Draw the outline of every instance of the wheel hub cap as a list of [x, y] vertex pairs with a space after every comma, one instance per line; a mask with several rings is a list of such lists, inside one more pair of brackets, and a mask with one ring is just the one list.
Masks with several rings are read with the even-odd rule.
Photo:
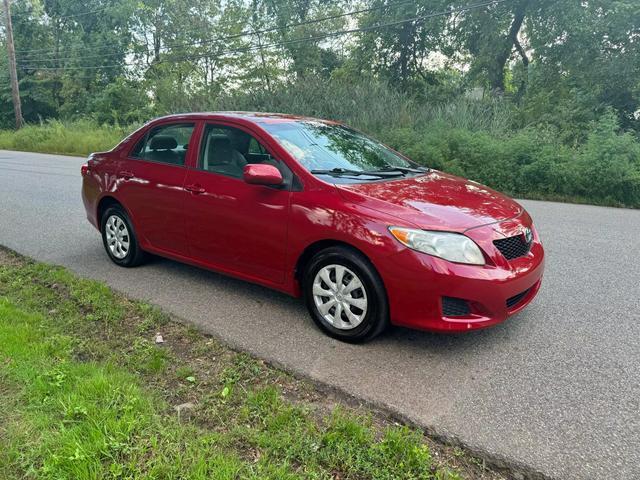
[[105, 226], [105, 234], [108, 248], [113, 256], [118, 259], [122, 259], [125, 258], [129, 251], [130, 245], [130, 236], [125, 222], [118, 215], [111, 215], [108, 219]]
[[366, 292], [362, 282], [354, 272], [342, 265], [332, 264], [324, 267], [317, 272], [313, 284], [313, 299], [319, 313], [330, 325], [342, 330], [350, 330], [360, 325], [367, 313], [368, 304]]

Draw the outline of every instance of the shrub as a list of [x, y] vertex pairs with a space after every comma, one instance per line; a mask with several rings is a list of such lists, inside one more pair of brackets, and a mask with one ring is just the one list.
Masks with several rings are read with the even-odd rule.
[[496, 189], [516, 196], [583, 201], [600, 204], [633, 207], [640, 207], [640, 143], [632, 134], [619, 132], [616, 117], [609, 113], [592, 125], [585, 144], [577, 148], [572, 148], [538, 130], [530, 129], [494, 135], [485, 132], [459, 128], [451, 128], [445, 123], [438, 122], [430, 123], [420, 128], [404, 128], [394, 130], [382, 137], [387, 143], [421, 164], [478, 181]]
[[[276, 85], [273, 90], [219, 95], [174, 98], [171, 111], [237, 110], [283, 112], [339, 120], [378, 138], [421, 164], [478, 181], [503, 192], [521, 197], [558, 199], [640, 208], [640, 143], [635, 135], [621, 131], [616, 115], [612, 112], [589, 116], [565, 102], [557, 107], [567, 114], [553, 117], [554, 123], [542, 115], [533, 123], [534, 110], [531, 104], [523, 110], [509, 100], [500, 98], [476, 99], [460, 95], [448, 101], [429, 102], [428, 92], [418, 98], [401, 93], [378, 81], [369, 79], [354, 83], [347, 78], [328, 79], [311, 77], [293, 84]], [[18, 132], [0, 131], [0, 148], [84, 155], [114, 147], [133, 127], [110, 126], [87, 120], [79, 120], [69, 123], [54, 121], [28, 126]], [[116, 121], [125, 117], [106, 114], [111, 97], [125, 103], [128, 85], [124, 84], [100, 97], [104, 120]], [[139, 119], [151, 114], [141, 107], [136, 114]], [[563, 126], [562, 119], [572, 119], [575, 125]], [[524, 118], [530, 124], [525, 128], [519, 127]]]
[[619, 132], [617, 117], [610, 111], [596, 122], [588, 136], [587, 141], [581, 150], [574, 168], [572, 168], [571, 173], [575, 187], [575, 194], [590, 198], [597, 198], [603, 202], [607, 203], [631, 206], [640, 206], [640, 144], [632, 134]]

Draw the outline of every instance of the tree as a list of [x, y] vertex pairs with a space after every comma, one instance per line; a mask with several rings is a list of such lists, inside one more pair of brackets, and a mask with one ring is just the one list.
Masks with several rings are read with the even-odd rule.
[[445, 10], [450, 5], [449, 1], [390, 2], [384, 0], [374, 0], [371, 4], [373, 10], [360, 18], [359, 26], [368, 30], [359, 35], [358, 42], [352, 53], [359, 72], [373, 71], [402, 90], [409, 90], [412, 83], [417, 80], [433, 82], [433, 68], [428, 63], [445, 47], [445, 33], [449, 19], [446, 15], [419, 21], [409, 21], [383, 28], [371, 28], [380, 25], [401, 21]]
[[527, 32], [537, 67], [538, 89], [565, 95], [568, 91], [577, 100], [583, 103], [582, 107], [604, 113], [607, 106], [613, 107], [618, 114], [623, 126], [638, 128], [637, 112], [640, 107], [640, 83], [636, 74], [640, 69], [640, 3], [634, 0], [591, 0], [587, 2], [547, 2], [530, 17], [527, 26]]
[[464, 13], [462, 20], [456, 25], [453, 35], [459, 48], [465, 49], [469, 52], [471, 69], [469, 75], [473, 78], [486, 79], [490, 90], [498, 94], [504, 93], [507, 63], [516, 51], [526, 69], [530, 62], [526, 51], [520, 42], [520, 38], [526, 17], [534, 0], [519, 0], [504, 4], [497, 4], [486, 8]]

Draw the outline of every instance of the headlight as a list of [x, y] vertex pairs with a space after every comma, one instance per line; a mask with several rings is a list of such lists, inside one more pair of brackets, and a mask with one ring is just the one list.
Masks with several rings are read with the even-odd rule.
[[479, 265], [484, 265], [485, 261], [484, 257], [479, 247], [469, 238], [462, 234], [446, 232], [420, 230], [398, 227], [389, 227], [389, 230], [396, 239], [409, 248], [454, 262], [461, 263]]

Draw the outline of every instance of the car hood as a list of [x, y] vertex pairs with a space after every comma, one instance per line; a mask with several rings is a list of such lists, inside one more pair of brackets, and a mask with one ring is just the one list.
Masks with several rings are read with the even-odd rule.
[[517, 202], [502, 194], [475, 182], [433, 170], [427, 174], [405, 179], [380, 182], [373, 182], [354, 184], [341, 184], [336, 186], [346, 200], [362, 204], [367, 207], [408, 221], [421, 228], [454, 231], [463, 231], [473, 228], [514, 218], [521, 214], [523, 209]]

